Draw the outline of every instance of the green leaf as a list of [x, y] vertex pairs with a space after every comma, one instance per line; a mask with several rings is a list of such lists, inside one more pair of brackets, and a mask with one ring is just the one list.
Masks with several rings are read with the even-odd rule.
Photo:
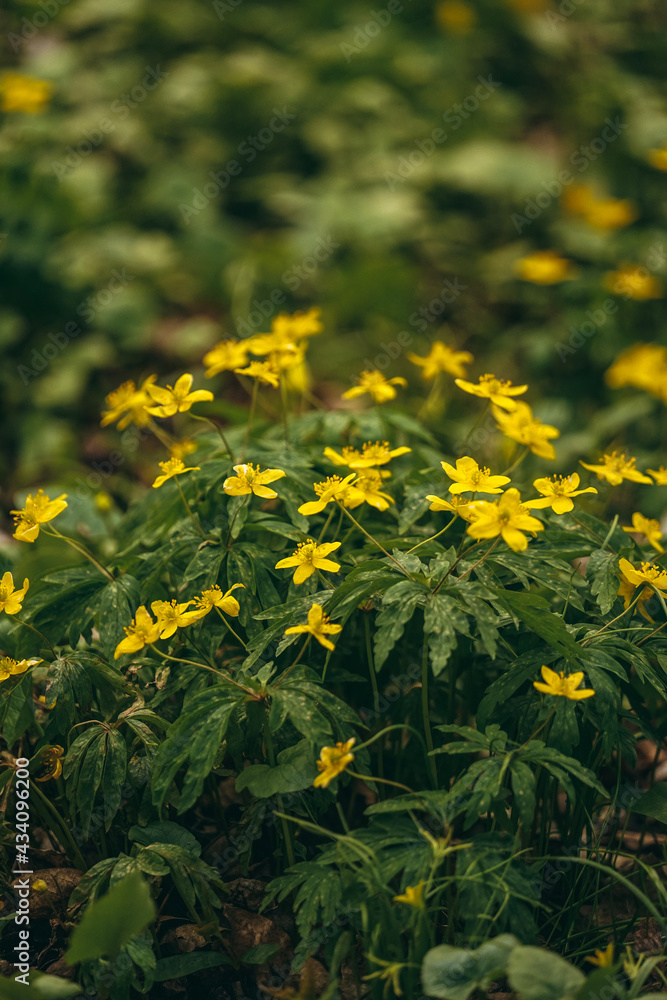
[[474, 951], [443, 944], [428, 951], [424, 958], [422, 966], [422, 985], [426, 995], [444, 1000], [466, 1000], [474, 990], [486, 988], [493, 979], [504, 975], [510, 954], [519, 944], [516, 938], [508, 934], [503, 934], [487, 942]]
[[273, 795], [299, 791], [311, 786], [317, 773], [316, 758], [311, 741], [303, 739], [294, 746], [282, 751], [277, 757], [277, 766], [273, 767], [261, 764], [246, 767], [237, 778], [235, 789], [239, 792], [246, 788], [257, 798], [267, 798]]
[[96, 597], [93, 607], [95, 624], [99, 632], [103, 651], [107, 657], [111, 658], [117, 645], [124, 636], [124, 627], [129, 625], [140, 602], [138, 582], [132, 575], [124, 574], [103, 588]]
[[259, 965], [263, 964], [280, 952], [280, 946], [278, 943], [267, 943], [254, 946], [247, 950], [241, 957], [241, 962], [247, 964]]
[[171, 821], [152, 822], [144, 826], [134, 825], [128, 830], [128, 838], [139, 845], [148, 846], [153, 843], [172, 844], [181, 847], [197, 857], [201, 855], [201, 845], [195, 836], [183, 827]]
[[618, 557], [615, 553], [602, 550], [597, 550], [590, 555], [586, 569], [586, 577], [591, 579], [591, 592], [596, 599], [602, 613], [607, 615], [616, 601], [619, 583], [617, 573], [618, 563]]
[[178, 979], [205, 969], [210, 969], [225, 965], [231, 965], [231, 960], [227, 954], [215, 952], [193, 952], [193, 953], [171, 956], [157, 961], [153, 978], [155, 982], [163, 982], [167, 980]]
[[563, 656], [572, 657], [579, 657], [581, 652], [580, 647], [569, 632], [561, 616], [552, 611], [548, 603], [545, 599], [529, 593], [522, 593], [506, 590], [495, 590], [498, 599], [508, 610], [512, 614], [519, 618], [533, 631], [553, 647], [559, 650]]
[[531, 946], [519, 946], [510, 953], [507, 969], [507, 975], [511, 988], [518, 993], [522, 1000], [562, 1000], [573, 997], [586, 981], [583, 973], [561, 957], [542, 948]]
[[430, 660], [434, 676], [438, 676], [444, 669], [453, 651], [456, 647], [456, 630], [468, 634], [467, 618], [460, 611], [455, 600], [446, 594], [432, 594], [427, 599], [424, 610], [424, 631], [428, 638]]
[[659, 782], [654, 785], [633, 803], [630, 805], [630, 809], [634, 812], [657, 820], [664, 824], [667, 824], [667, 783]]
[[14, 978], [10, 979], [0, 976], [0, 1000], [62, 1000], [82, 993], [82, 988], [77, 984], [66, 979], [51, 975], [43, 974], [31, 969], [29, 976], [29, 985], [25, 985]]
[[536, 782], [534, 773], [526, 763], [514, 759], [511, 765], [511, 780], [513, 796], [513, 806], [515, 807], [524, 830], [528, 830], [533, 819], [536, 799]]
[[140, 933], [155, 917], [156, 911], [148, 886], [139, 874], [133, 874], [114, 885], [105, 896], [87, 907], [79, 924], [74, 931], [65, 958], [69, 965], [74, 965], [82, 961], [106, 956], [113, 958], [129, 943], [133, 936]]
[[376, 619], [377, 630], [374, 641], [374, 657], [376, 671], [382, 667], [391, 651], [402, 636], [407, 623], [412, 617], [417, 606], [423, 602], [427, 592], [424, 586], [411, 581], [402, 581], [389, 588], [383, 599], [383, 609]]

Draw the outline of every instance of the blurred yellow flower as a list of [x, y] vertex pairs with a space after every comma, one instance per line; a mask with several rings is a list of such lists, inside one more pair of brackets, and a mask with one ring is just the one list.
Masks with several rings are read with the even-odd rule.
[[561, 200], [564, 208], [569, 214], [582, 217], [589, 225], [603, 232], [610, 231], [627, 226], [637, 218], [637, 212], [635, 204], [629, 200], [610, 198], [598, 198], [590, 185], [583, 184], [577, 184], [566, 187]]
[[614, 451], [609, 454], [604, 454], [599, 460], [599, 464], [589, 464], [582, 461], [579, 463], [585, 468], [596, 473], [599, 479], [608, 481], [613, 486], [619, 486], [623, 480], [627, 480], [639, 483], [646, 483], [651, 484], [651, 479], [635, 468], [636, 459]]
[[354, 737], [344, 742], [337, 742], [334, 747], [322, 747], [317, 765], [319, 773], [312, 784], [316, 787], [326, 788], [334, 778], [341, 774], [354, 759], [354, 754], [350, 752], [356, 741]]
[[54, 745], [43, 749], [40, 761], [42, 769], [42, 775], [36, 778], [36, 782], [44, 782], [52, 779], [56, 780], [61, 776], [63, 768], [61, 759], [64, 754], [64, 748], [58, 745]]
[[4, 611], [7, 614], [13, 615], [18, 613], [21, 609], [22, 603], [29, 588], [29, 580], [26, 578], [23, 583], [23, 588], [19, 590], [15, 589], [12, 573], [6, 570], [0, 581], [0, 612]]
[[337, 476], [332, 476], [321, 482], [313, 484], [313, 488], [320, 500], [304, 503], [298, 508], [298, 512], [307, 516], [323, 511], [327, 504], [334, 501], [339, 501], [345, 506], [351, 491], [351, 484], [357, 474], [353, 472], [344, 478]]
[[424, 358], [412, 353], [408, 353], [407, 357], [410, 362], [422, 368], [422, 378], [426, 381], [432, 381], [440, 372], [445, 372], [453, 376], [462, 378], [467, 374], [464, 365], [474, 362], [473, 355], [467, 351], [456, 351], [440, 341], [434, 341], [429, 352]]
[[663, 286], [660, 280], [649, 273], [646, 268], [625, 264], [616, 271], [606, 272], [603, 283], [605, 288], [615, 294], [631, 298], [638, 301], [642, 301], [663, 297]]
[[6, 656], [0, 659], [0, 683], [4, 682], [11, 676], [16, 676], [24, 673], [33, 666], [43, 662], [43, 660], [38, 658], [16, 660]]
[[197, 443], [193, 440], [189, 438], [185, 438], [177, 441], [174, 441], [169, 450], [171, 458], [183, 459], [189, 454], [194, 453], [197, 449]]
[[546, 666], [541, 666], [541, 672], [544, 682], [534, 681], [534, 687], [540, 692], [554, 696], [563, 696], [570, 700], [576, 701], [588, 698], [595, 694], [594, 689], [578, 688], [585, 674], [581, 671], [567, 676], [562, 672], [557, 673]]
[[267, 361], [262, 362], [258, 361], [251, 361], [245, 368], [235, 368], [234, 373], [253, 378], [266, 385], [269, 385], [275, 388], [279, 386], [280, 379], [277, 370], [271, 362]]
[[340, 547], [341, 542], [337, 541], [330, 543], [318, 544], [313, 539], [309, 539], [304, 542], [300, 542], [292, 555], [281, 560], [275, 565], [276, 569], [296, 567], [293, 577], [293, 581], [297, 586], [304, 582], [318, 569], [333, 572], [338, 572], [341, 565], [325, 557]]
[[320, 307], [312, 307], [307, 311], [298, 311], [292, 314], [281, 313], [272, 320], [272, 332], [289, 339], [296, 340], [321, 333], [323, 329], [323, 324], [320, 318], [321, 312]]
[[309, 610], [307, 624], [291, 627], [285, 630], [285, 635], [293, 634], [308, 633], [314, 637], [320, 645], [330, 650], [335, 649], [334, 645], [326, 636], [336, 634], [342, 632], [342, 626], [331, 624], [328, 617], [323, 611], [321, 605], [314, 603]]
[[386, 464], [394, 458], [412, 451], [409, 447], [401, 447], [392, 449], [387, 441], [366, 442], [360, 451], [352, 447], [346, 446], [342, 448], [340, 453], [329, 447], [325, 448], [323, 454], [337, 466], [345, 466], [354, 470], [372, 468]]
[[551, 425], [543, 424], [539, 419], [535, 418], [529, 405], [518, 401], [513, 412], [507, 413], [497, 407], [492, 407], [492, 412], [499, 428], [504, 435], [517, 442], [528, 446], [533, 453], [545, 459], [555, 460], [555, 451], [553, 446], [549, 443], [551, 439], [559, 437], [560, 431]]
[[604, 950], [596, 949], [593, 956], [586, 956], [586, 961], [598, 967], [609, 967], [614, 965], [614, 945], [611, 941]]
[[660, 527], [660, 523], [656, 520], [647, 518], [639, 512], [632, 514], [632, 527], [623, 527], [625, 532], [643, 535], [651, 546], [659, 553], [664, 553], [664, 547], [660, 544], [662, 537], [662, 532]]
[[597, 489], [592, 487], [579, 489], [580, 477], [576, 472], [566, 477], [538, 478], [532, 484], [538, 492], [544, 495], [541, 498], [523, 502], [530, 509], [539, 509], [551, 507], [556, 514], [562, 514], [570, 511], [575, 507], [571, 498], [587, 493], [597, 494]]
[[214, 607], [227, 614], [232, 617], [237, 617], [240, 612], [240, 606], [238, 600], [232, 596], [234, 590], [240, 588], [244, 588], [244, 584], [240, 583], [234, 583], [227, 591], [223, 593], [217, 584], [210, 587], [202, 592], [201, 596], [195, 598], [195, 603], [198, 609], [198, 614], [200, 618], [209, 613]]
[[620, 353], [605, 374], [606, 382], [613, 388], [620, 388], [630, 385], [641, 389], [662, 398], [667, 402], [667, 348], [655, 343], [636, 343]]
[[160, 405], [147, 407], [147, 412], [157, 417], [166, 418], [174, 415], [179, 412], [187, 412], [195, 402], [214, 400], [213, 393], [208, 390], [199, 390], [191, 391], [193, 376], [189, 374], [184, 374], [178, 379], [173, 387], [168, 385], [164, 388], [156, 385], [150, 384], [146, 386], [146, 390], [153, 401]]
[[425, 880], [420, 880], [416, 886], [407, 886], [403, 894], [393, 896], [393, 901], [400, 902], [410, 905], [416, 908], [423, 909], [424, 905], [423, 893], [425, 884]]
[[156, 618], [156, 623], [159, 630], [159, 638], [163, 639], [171, 637], [179, 627], [185, 627], [192, 624], [198, 620], [200, 616], [197, 611], [190, 611], [186, 610], [195, 602], [191, 600], [180, 603], [174, 599], [170, 601], [159, 600], [152, 602], [151, 609]]
[[67, 494], [62, 494], [52, 501], [40, 488], [36, 495], [28, 495], [23, 509], [11, 511], [15, 524], [14, 537], [18, 540], [28, 542], [34, 542], [39, 535], [40, 525], [48, 522], [60, 514], [68, 505], [65, 501]]
[[572, 261], [562, 257], [552, 250], [545, 250], [535, 252], [516, 261], [515, 268], [518, 277], [529, 282], [546, 285], [558, 283], [573, 278]]
[[165, 462], [160, 462], [159, 466], [162, 472], [155, 480], [151, 487], [158, 488], [171, 478], [191, 471], [199, 471], [201, 467], [190, 467], [186, 468], [182, 460], [178, 458], [171, 458]]
[[237, 474], [237, 477], [228, 477], [223, 484], [224, 491], [230, 496], [240, 496], [248, 494], [253, 494], [265, 499], [273, 499], [278, 496], [277, 492], [271, 489], [266, 485], [286, 476], [286, 472], [276, 469], [269, 469], [261, 471], [259, 466], [251, 463], [245, 463], [232, 467]]
[[655, 168], [662, 171], [667, 171], [667, 142], [660, 147], [648, 150], [647, 155], [647, 161]]
[[492, 374], [480, 375], [478, 385], [459, 378], [455, 379], [455, 384], [465, 392], [483, 398], [487, 399], [506, 410], [514, 410], [517, 404], [511, 397], [523, 394], [527, 391], [529, 385], [513, 386], [511, 381], [498, 379]]
[[342, 394], [342, 399], [352, 399], [367, 393], [371, 395], [374, 403], [379, 404], [392, 400], [397, 396], [394, 386], [399, 385], [403, 387], [407, 386], [407, 380], [402, 377], [395, 377], [388, 380], [377, 370], [363, 371], [357, 379], [359, 384], [349, 389]]
[[504, 491], [500, 488], [511, 481], [509, 477], [498, 475], [491, 475], [490, 469], [481, 467], [473, 458], [467, 456], [457, 459], [455, 467], [442, 460], [441, 465], [443, 469], [453, 483], [449, 488], [451, 494], [470, 492], [478, 492], [490, 494], [499, 494]]
[[123, 430], [132, 423], [139, 427], [146, 426], [150, 423], [150, 416], [146, 409], [153, 402], [146, 389], [157, 380], [157, 375], [151, 375], [137, 388], [134, 381], [130, 380], [125, 382], [106, 396], [105, 400], [109, 409], [102, 412], [101, 426], [106, 426], [111, 423], [118, 421], [118, 429]]
[[447, 31], [453, 34], [466, 34], [476, 25], [477, 17], [474, 8], [461, 0], [442, 0], [436, 6], [435, 11], [437, 22]]
[[223, 371], [232, 371], [247, 364], [249, 349], [248, 341], [240, 341], [236, 339], [226, 339], [219, 342], [209, 351], [204, 355], [203, 362], [206, 368], [206, 377], [210, 378]]
[[137, 608], [135, 617], [129, 626], [124, 627], [126, 637], [117, 646], [114, 653], [114, 660], [125, 654], [140, 651], [145, 645], [153, 643], [159, 639], [160, 627], [151, 617], [143, 605]]
[[474, 539], [488, 539], [500, 536], [515, 551], [524, 551], [529, 543], [524, 532], [534, 533], [544, 529], [543, 524], [536, 518], [530, 515], [527, 507], [522, 504], [519, 490], [510, 487], [497, 501], [475, 501], [474, 519], [465, 531]]
[[40, 113], [50, 101], [53, 91], [53, 83], [36, 78], [15, 73], [5, 73], [0, 81], [1, 109], [4, 113], [23, 112], [33, 114]]
[[658, 470], [647, 469], [647, 472], [652, 476], [655, 481], [656, 485], [667, 485], [667, 468], [661, 466]]

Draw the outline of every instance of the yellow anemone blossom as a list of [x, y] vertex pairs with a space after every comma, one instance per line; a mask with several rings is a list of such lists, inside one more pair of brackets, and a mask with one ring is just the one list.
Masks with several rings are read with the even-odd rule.
[[516, 261], [515, 268], [518, 277], [523, 280], [537, 284], [546, 285], [558, 283], [573, 278], [573, 271], [571, 261], [550, 250], [535, 252]]
[[474, 519], [465, 531], [474, 539], [488, 539], [500, 536], [515, 552], [526, 550], [528, 540], [523, 532], [534, 533], [543, 529], [543, 524], [536, 518], [530, 515], [527, 508], [522, 504], [519, 490], [510, 487], [497, 501], [476, 501], [474, 511]]
[[185, 467], [184, 463], [180, 458], [172, 457], [168, 461], [158, 463], [162, 472], [155, 480], [152, 484], [153, 488], [158, 488], [171, 478], [191, 471], [199, 471], [201, 467]]
[[469, 492], [478, 492], [490, 494], [499, 494], [503, 492], [502, 487], [511, 481], [509, 477], [491, 474], [488, 468], [480, 467], [474, 459], [468, 456], [457, 459], [455, 467], [442, 460], [441, 465], [443, 469], [453, 483], [450, 487], [450, 493], [455, 494]]
[[348, 498], [344, 501], [344, 506], [353, 510], [364, 502], [381, 511], [385, 511], [395, 502], [390, 495], [380, 490], [383, 478], [390, 474], [381, 470], [365, 469], [352, 485], [350, 489]]
[[646, 483], [651, 484], [651, 479], [635, 468], [636, 459], [632, 457], [627, 457], [624, 453], [618, 454], [614, 451], [609, 454], [604, 454], [599, 460], [599, 464], [590, 464], [583, 462], [579, 463], [585, 468], [596, 473], [599, 479], [608, 481], [613, 486], [619, 486], [623, 480], [627, 480], [639, 483]]
[[667, 143], [664, 143], [661, 147], [648, 150], [646, 160], [655, 168], [662, 171], [667, 171]]
[[0, 612], [4, 612], [11, 615], [16, 614], [21, 610], [22, 602], [29, 587], [29, 580], [26, 578], [23, 583], [23, 588], [19, 590], [15, 589], [12, 573], [7, 570], [0, 581]]
[[15, 524], [14, 537], [19, 540], [33, 543], [39, 535], [40, 525], [48, 522], [57, 516], [68, 506], [65, 500], [67, 494], [62, 494], [52, 501], [40, 488], [36, 495], [28, 495], [23, 509], [11, 511]]
[[205, 374], [208, 379], [224, 371], [232, 371], [247, 364], [249, 351], [249, 343], [234, 339], [226, 339], [220, 341], [209, 351], [204, 355], [203, 362], [206, 368]]
[[53, 745], [43, 750], [40, 761], [42, 769], [42, 775], [36, 778], [36, 782], [44, 782], [52, 779], [56, 780], [61, 776], [63, 768], [61, 759], [64, 754], [64, 747], [57, 745]]
[[606, 381], [613, 388], [619, 388], [630, 385], [662, 398], [667, 403], [667, 347], [654, 343], [637, 343], [624, 351], [617, 357], [605, 374]]
[[614, 965], [614, 945], [611, 941], [604, 950], [600, 949], [595, 949], [594, 955], [590, 956], [586, 956], [586, 961], [598, 967], [609, 967]]
[[144, 605], [137, 608], [135, 617], [130, 626], [123, 627], [127, 636], [117, 645], [114, 654], [114, 660], [122, 655], [139, 651], [146, 645], [156, 642], [160, 634], [160, 627], [158, 623], [154, 622]]
[[118, 429], [123, 430], [132, 423], [140, 427], [147, 426], [150, 422], [150, 415], [146, 409], [153, 401], [146, 390], [157, 380], [157, 375], [151, 375], [143, 381], [139, 389], [131, 379], [123, 383], [104, 398], [109, 409], [102, 411], [101, 426], [106, 426], [112, 423], [118, 422]]
[[272, 320], [271, 328], [272, 332], [287, 339], [297, 339], [318, 334], [323, 330], [323, 324], [320, 318], [321, 312], [320, 307], [312, 307], [307, 311], [297, 311], [293, 314], [281, 313]]
[[303, 503], [298, 509], [299, 513], [309, 516], [323, 511], [329, 502], [340, 501], [345, 507], [350, 498], [352, 482], [356, 476], [354, 472], [343, 478], [336, 476], [332, 476], [321, 482], [313, 484], [313, 488], [320, 500]]
[[159, 600], [152, 602], [151, 609], [156, 618], [156, 623], [159, 630], [159, 638], [163, 639], [171, 637], [179, 627], [185, 627], [194, 623], [200, 618], [199, 612], [186, 610], [195, 602], [191, 600], [180, 603], [174, 599], [170, 601]]
[[440, 0], [435, 9], [436, 18], [441, 27], [452, 34], [467, 34], [475, 24], [477, 19], [475, 11], [470, 5], [460, 0]]
[[659, 553], [664, 553], [664, 547], [660, 544], [662, 537], [662, 533], [659, 522], [655, 519], [650, 519], [638, 512], [632, 514], [632, 527], [624, 527], [623, 530], [629, 533], [636, 533], [644, 536], [650, 545]]
[[407, 904], [420, 909], [424, 909], [424, 900], [423, 896], [425, 880], [420, 880], [416, 886], [407, 886], [402, 894], [393, 896], [393, 901]]
[[238, 496], [253, 494], [265, 499], [275, 499], [278, 495], [276, 491], [268, 488], [268, 484], [286, 476], [284, 471], [276, 469], [269, 469], [261, 471], [259, 466], [251, 463], [245, 463], [232, 467], [237, 474], [236, 477], [228, 477], [223, 484], [224, 492], [232, 496]]
[[285, 630], [285, 635], [293, 634], [308, 633], [314, 637], [320, 645], [330, 650], [335, 649], [334, 645], [326, 636], [336, 634], [342, 632], [342, 626], [331, 624], [328, 617], [323, 611], [321, 605], [314, 603], [309, 610], [307, 624], [294, 626]]
[[197, 449], [197, 443], [193, 440], [189, 438], [185, 438], [180, 440], [174, 441], [169, 450], [171, 458], [183, 459], [189, 454], [194, 453]]
[[16, 660], [6, 656], [0, 659], [0, 683], [4, 682], [11, 676], [16, 676], [24, 673], [33, 666], [43, 662], [43, 660], [38, 658]]
[[403, 387], [407, 386], [407, 380], [401, 376], [387, 379], [377, 369], [376, 370], [362, 371], [357, 380], [359, 384], [349, 389], [342, 394], [342, 399], [351, 399], [370, 393], [374, 403], [379, 404], [392, 400], [397, 396], [394, 386], [398, 385]]
[[582, 494], [591, 493], [597, 494], [597, 489], [592, 487], [579, 489], [580, 477], [576, 472], [566, 477], [545, 477], [536, 479], [533, 483], [534, 488], [544, 496], [540, 498], [528, 501], [524, 501], [524, 505], [531, 509], [539, 509], [551, 507], [556, 514], [561, 514], [571, 511], [574, 507], [572, 498]]
[[455, 384], [465, 392], [479, 397], [489, 399], [498, 406], [508, 410], [514, 410], [517, 404], [511, 397], [523, 394], [527, 391], [529, 385], [513, 386], [511, 381], [498, 379], [492, 374], [480, 375], [478, 385], [459, 378], [455, 379]]
[[651, 274], [643, 267], [627, 264], [615, 271], [607, 272], [604, 278], [603, 286], [614, 294], [640, 301], [661, 298], [663, 294], [663, 286], [660, 280]]
[[637, 212], [635, 204], [629, 200], [611, 198], [613, 197], [598, 198], [590, 185], [580, 184], [567, 187], [562, 198], [562, 203], [566, 211], [573, 215], [582, 217], [588, 224], [602, 232], [607, 232], [627, 226], [637, 218]]
[[316, 787], [326, 788], [334, 778], [341, 774], [354, 759], [351, 749], [356, 741], [354, 737], [344, 742], [337, 742], [334, 747], [322, 747], [317, 765], [319, 773], [312, 784]]
[[245, 367], [234, 368], [234, 373], [255, 379], [263, 384], [276, 388], [279, 386], [280, 380], [277, 370], [270, 361], [252, 361]]
[[198, 609], [197, 613], [199, 618], [203, 617], [211, 611], [214, 607], [227, 614], [232, 617], [238, 617], [240, 610], [240, 606], [238, 600], [232, 596], [234, 590], [240, 588], [244, 588], [244, 584], [240, 583], [234, 583], [224, 594], [218, 585], [214, 585], [202, 592], [201, 596], [197, 597], [194, 602]]
[[656, 485], [667, 485], [667, 468], [661, 466], [658, 470], [647, 469], [647, 472], [652, 476], [655, 481]]
[[555, 426], [542, 423], [539, 419], [534, 417], [531, 407], [523, 402], [517, 402], [513, 412], [507, 413], [497, 407], [492, 407], [492, 412], [498, 427], [505, 436], [529, 447], [532, 452], [540, 457], [551, 460], [555, 460], [555, 450], [549, 439], [556, 438], [561, 434]]
[[467, 521], [472, 521], [474, 516], [474, 511], [477, 501], [473, 502], [464, 499], [462, 496], [454, 495], [447, 499], [440, 498], [435, 495], [427, 495], [425, 499], [431, 502], [429, 509], [433, 511], [449, 511], [458, 515]]
[[394, 458], [410, 452], [410, 448], [405, 446], [392, 449], [387, 441], [366, 442], [360, 451], [352, 447], [346, 446], [341, 449], [341, 453], [336, 452], [332, 447], [325, 448], [323, 454], [334, 464], [338, 466], [345, 466], [354, 470], [374, 468], [386, 464]]
[[332, 560], [325, 558], [332, 552], [340, 547], [341, 542], [318, 544], [311, 538], [303, 542], [299, 543], [294, 553], [278, 562], [274, 568], [279, 569], [296, 567], [293, 577], [293, 582], [298, 585], [302, 583], [318, 570], [336, 572], [340, 571], [340, 565]]
[[164, 387], [151, 384], [146, 386], [147, 391], [152, 400], [160, 405], [147, 407], [147, 412], [161, 418], [171, 417], [178, 412], [187, 412], [195, 402], [210, 401], [214, 399], [213, 393], [208, 390], [199, 390], [191, 391], [193, 377], [190, 373], [180, 376], [173, 387], [168, 385]]
[[595, 694], [594, 689], [578, 688], [584, 676], [583, 672], [576, 672], [568, 676], [561, 672], [555, 672], [546, 666], [542, 666], [541, 671], [543, 682], [535, 681], [533, 686], [540, 692], [554, 696], [563, 696], [570, 700], [576, 701], [588, 698]]
[[40, 113], [50, 101], [53, 90], [53, 83], [33, 77], [15, 73], [6, 73], [0, 82], [1, 110], [6, 113], [21, 112], [32, 114]]
[[[636, 568], [625, 558], [619, 559], [619, 567], [623, 576], [628, 583], [632, 584], [635, 589], [640, 586], [647, 584], [652, 586], [661, 591], [667, 590], [667, 571], [663, 570], [648, 562], [642, 562], [640, 568]], [[626, 607], [630, 604], [628, 600]]]
[[456, 351], [441, 341], [434, 341], [427, 356], [421, 357], [413, 353], [408, 353], [407, 357], [410, 362], [422, 368], [422, 378], [426, 381], [432, 381], [440, 372], [445, 372], [455, 377], [464, 378], [466, 374], [465, 365], [473, 362], [473, 355], [467, 351]]

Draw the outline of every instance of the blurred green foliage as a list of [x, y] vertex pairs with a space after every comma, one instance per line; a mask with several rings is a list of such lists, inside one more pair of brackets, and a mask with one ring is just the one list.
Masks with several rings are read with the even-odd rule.
[[[7, 0], [0, 18], [5, 70], [52, 81], [52, 98], [41, 113], [0, 112], [1, 186], [0, 384], [6, 417], [0, 470], [9, 508], [15, 489], [51, 475], [66, 484], [106, 457], [110, 441], [96, 429], [104, 394], [127, 378], [200, 369], [201, 355], [219, 338], [265, 329], [276, 312], [322, 305], [327, 331], [311, 348], [317, 391], [331, 398], [388, 346], [386, 375], [411, 371], [415, 410], [422, 384], [395, 340], [402, 330], [412, 334], [410, 349], [424, 355], [436, 337], [473, 351], [475, 376], [487, 370], [532, 385], [540, 417], [561, 427], [560, 462], [618, 440], [650, 456], [660, 445], [659, 403], [632, 390], [611, 393], [601, 376], [618, 352], [634, 340], [665, 340], [665, 301], [620, 299], [618, 311], [586, 333], [609, 293], [603, 286], [604, 273], [627, 261], [666, 274], [665, 173], [648, 163], [648, 151], [666, 142], [667, 9], [646, 0], [474, 0], [468, 3], [395, 0], [370, 7], [356, 0], [265, 3], [248, 0], [113, 0]], [[616, 231], [603, 233], [563, 210], [557, 175], [564, 170], [604, 195], [636, 202], [637, 221]], [[548, 287], [517, 280], [513, 263], [524, 254], [551, 247], [575, 263], [574, 279]], [[470, 404], [453, 395], [443, 420], [456, 419]], [[230, 387], [227, 402], [244, 402], [238, 387]]]

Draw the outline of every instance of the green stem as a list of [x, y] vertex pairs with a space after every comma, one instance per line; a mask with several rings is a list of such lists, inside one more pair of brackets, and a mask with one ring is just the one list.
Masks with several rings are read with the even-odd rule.
[[523, 450], [519, 452], [517, 456], [507, 469], [506, 468], [500, 475], [506, 476], [510, 473], [521, 463], [528, 453], [529, 449], [529, 446], [524, 446]]
[[408, 550], [406, 554], [412, 553], [423, 545], [436, 539], [447, 531], [456, 520], [458, 516], [456, 513], [447, 525], [435, 534], [426, 538]]
[[310, 633], [307, 636], [303, 646], [293, 662], [281, 676], [275, 686], [278, 687], [294, 669], [304, 654], [306, 649], [307, 648], [312, 637]]
[[75, 541], [75, 540], [63, 535], [55, 528], [50, 531], [42, 528], [45, 534], [59, 538], [67, 542], [72, 547], [87, 558], [102, 574], [106, 576], [109, 581], [114, 582], [114, 578], [112, 574], [88, 551], [86, 547]]
[[335, 508], [332, 504], [329, 514], [327, 518], [320, 534], [317, 540], [318, 545], [322, 542], [333, 516]]
[[30, 624], [20, 619], [16, 615], [12, 616], [15, 621], [27, 628], [37, 635], [44, 641], [51, 651], [55, 659], [58, 659], [58, 654], [51, 643], [42, 632]]
[[228, 629], [246, 651], [247, 651], [247, 646], [244, 642], [236, 632], [231, 626], [223, 614], [216, 605], [216, 610], [219, 616], [222, 620]]
[[350, 776], [355, 778], [360, 779], [366, 783], [370, 781], [377, 782], [401, 789], [411, 794], [414, 794], [414, 790], [403, 784], [392, 780], [370, 775], [363, 775], [348, 769], [347, 772]]
[[[269, 720], [269, 710], [266, 711], [263, 732], [265, 745], [270, 766], [275, 767], [276, 761]], [[295, 863], [295, 859], [290, 829], [286, 820], [282, 814], [281, 816], [281, 825], [287, 856], [288, 864], [291, 868]], [[282, 796], [277, 793], [276, 798], [281, 815], [284, 810]]]
[[60, 839], [64, 846], [68, 846], [72, 852], [72, 858], [77, 868], [83, 871], [87, 870], [88, 866], [85, 861], [78, 846], [72, 837], [67, 825], [36, 783], [31, 782], [31, 789], [37, 798], [52, 824], [57, 837]]
[[[376, 714], [379, 714], [379, 694], [377, 682], [377, 677], [374, 662], [369, 617], [367, 613], [364, 616], [366, 648], [369, 672], [373, 696], [373, 707]], [[384, 773], [382, 749], [382, 745], [379, 741], [377, 748], [377, 763], [379, 775], [383, 777]]]
[[429, 713], [428, 664], [428, 643], [424, 641], [422, 660], [422, 670], [421, 693], [422, 714], [426, 743], [429, 753], [429, 764], [434, 785], [437, 790], [438, 784], [437, 768], [435, 759], [431, 754], [434, 749], [434, 745], [431, 730]]
[[461, 445], [460, 453], [464, 453], [468, 440], [476, 429], [481, 425], [489, 410], [490, 406], [490, 400], [487, 400], [486, 405], [467, 433]]
[[175, 476], [176, 484], [181, 498], [187, 513], [199, 534], [205, 539], [207, 537], [201, 526], [192, 511], [186, 499], [179, 481], [178, 476]]
[[195, 414], [190, 411], [190, 418], [208, 423], [216, 432], [220, 438], [227, 453], [233, 466], [236, 460], [223, 431], [214, 421], [209, 418]]
[[460, 576], [455, 579], [457, 583], [464, 579], [464, 578], [481, 564], [492, 552], [500, 540], [501, 536], [498, 535], [491, 546], [481, 558]]
[[151, 642], [149, 646], [161, 657], [168, 660], [195, 666], [213, 673], [220, 677], [228, 683], [257, 700], [257, 696], [256, 692], [244, 687], [236, 682], [228, 675], [208, 665], [182, 658], [172, 656], [161, 651]]
[[338, 500], [335, 501], [343, 512], [364, 535], [377, 547], [383, 552], [385, 556], [391, 560], [406, 577], [410, 578], [409, 574], [393, 556], [368, 532], [362, 526], [353, 516]]

